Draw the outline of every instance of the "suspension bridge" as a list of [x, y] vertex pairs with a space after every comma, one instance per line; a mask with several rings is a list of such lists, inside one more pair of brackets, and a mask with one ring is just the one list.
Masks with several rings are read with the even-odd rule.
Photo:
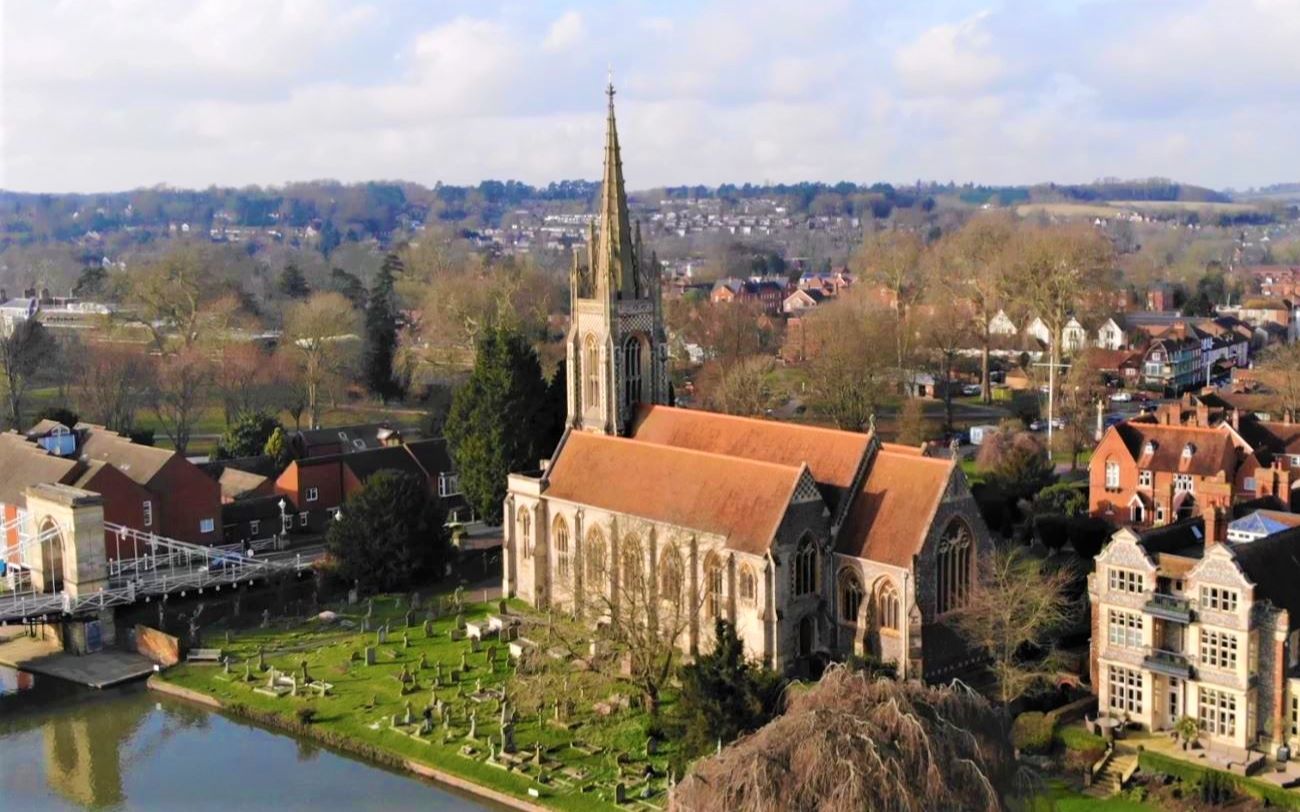
[[[270, 560], [246, 553], [239, 547], [206, 547], [104, 521], [100, 496], [63, 485], [37, 485], [27, 490], [27, 510], [18, 518], [0, 524], [0, 561], [6, 562], [5, 589], [0, 592], [0, 624], [84, 616], [162, 596], [246, 584], [280, 574], [294, 573], [312, 566], [302, 559]], [[110, 548], [116, 551], [116, 557], [108, 557]]]

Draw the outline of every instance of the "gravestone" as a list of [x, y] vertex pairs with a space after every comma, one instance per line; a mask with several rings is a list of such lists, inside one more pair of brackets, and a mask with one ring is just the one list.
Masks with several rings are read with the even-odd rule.
[[480, 638], [476, 637], [470, 637], [470, 648], [472, 653], [478, 653], [480, 649]]
[[229, 656], [224, 656], [220, 659], [222, 659], [223, 670], [223, 674], [228, 676], [230, 672], [230, 660]]
[[270, 614], [269, 609], [264, 609], [262, 615], [260, 627], [261, 629], [265, 629], [269, 628], [270, 622]]
[[433, 637], [433, 623], [429, 620], [425, 620], [423, 624], [423, 629], [424, 635], [426, 639]]
[[370, 620], [368, 616], [362, 619], [361, 630], [364, 633], [369, 633], [371, 630]]
[[413, 610], [418, 610], [421, 605], [421, 597], [419, 591], [414, 591], [411, 596], [410, 605]]
[[427, 653], [422, 652], [417, 666], [419, 670], [423, 670], [428, 667], [427, 658]]
[[264, 658], [264, 648], [259, 645], [257, 653], [258, 658], [257, 663], [257, 670], [260, 672], [265, 671], [267, 667]]
[[388, 633], [387, 623], [384, 626], [380, 627], [377, 633], [377, 644], [380, 645], [388, 643]]
[[405, 631], [402, 636], [402, 644], [404, 649], [409, 649], [410, 645], [410, 641], [409, 636]]
[[657, 742], [654, 736], [647, 736], [645, 748], [647, 758], [656, 755], [657, 751]]
[[376, 649], [372, 646], [367, 646], [364, 653], [365, 663], [368, 666], [373, 666], [376, 662]]
[[311, 682], [308, 670], [308, 663], [306, 659], [300, 660], [300, 665], [302, 677], [302, 681], [305, 683]]
[[404, 710], [404, 724], [409, 725], [413, 724], [412, 708], [411, 703], [407, 700]]
[[351, 606], [357, 604], [359, 598], [357, 590], [355, 587], [349, 589], [347, 595], [347, 603]]
[[514, 735], [514, 726], [512, 722], [507, 721], [501, 726], [502, 744], [502, 752], [512, 754], [516, 752], [516, 747]]
[[461, 654], [460, 671], [465, 672], [469, 670], [468, 660], [466, 652], [462, 651]]
[[621, 780], [614, 785], [614, 803], [619, 805], [626, 803], [626, 786]]
[[367, 605], [365, 618], [370, 619], [373, 615], [373, 597], [367, 599]]
[[254, 679], [251, 669], [251, 661], [245, 660], [245, 667], [244, 682], [252, 682]]
[[440, 661], [435, 663], [435, 685], [441, 688], [443, 674], [442, 673], [442, 664]]
[[472, 709], [469, 718], [469, 730], [467, 736], [471, 740], [476, 738], [477, 730], [477, 711]]
[[405, 614], [404, 619], [404, 628], [410, 628], [413, 624], [413, 612], [408, 610]]

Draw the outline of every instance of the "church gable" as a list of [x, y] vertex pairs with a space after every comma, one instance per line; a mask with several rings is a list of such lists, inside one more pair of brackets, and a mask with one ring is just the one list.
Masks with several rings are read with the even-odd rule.
[[859, 488], [852, 496], [853, 501], [836, 540], [836, 552], [853, 557], [867, 559], [900, 567], [910, 567], [913, 557], [921, 552], [929, 535], [936, 512], [947, 494], [953, 479], [954, 463], [950, 460], [925, 457], [882, 446], [870, 464], [870, 470]]

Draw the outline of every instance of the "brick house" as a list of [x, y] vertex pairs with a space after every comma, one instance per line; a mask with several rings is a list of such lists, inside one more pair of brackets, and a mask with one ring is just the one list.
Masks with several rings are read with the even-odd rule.
[[1260, 538], [1237, 542], [1218, 542], [1198, 517], [1143, 532], [1120, 529], [1098, 556], [1088, 587], [1092, 609], [1091, 676], [1102, 714], [1126, 718], [1153, 731], [1170, 730], [1182, 716], [1198, 720], [1202, 741], [1242, 756], [1248, 746], [1270, 752], [1285, 743], [1293, 748], [1300, 744], [1300, 624], [1300, 554], [1300, 528], [1291, 528]]
[[743, 303], [757, 303], [767, 315], [774, 316], [782, 313], [782, 306], [787, 294], [788, 285], [783, 282], [770, 279], [748, 279], [728, 278], [717, 281], [710, 294], [710, 303], [719, 304], [738, 302]]

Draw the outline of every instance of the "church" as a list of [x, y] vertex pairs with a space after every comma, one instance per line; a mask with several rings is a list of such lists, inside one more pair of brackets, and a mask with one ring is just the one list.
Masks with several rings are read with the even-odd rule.
[[732, 621], [751, 658], [783, 671], [806, 671], [814, 664], [856, 655], [896, 664], [900, 677], [940, 680], [971, 666], [971, 654], [948, 622], [972, 595], [979, 559], [991, 552], [991, 541], [959, 466], [952, 460], [925, 456], [919, 448], [882, 442], [876, 435], [676, 408], [672, 404], [658, 267], [644, 254], [639, 231], [629, 216], [610, 86], [599, 225], [592, 224], [584, 263], [576, 251], [570, 273], [571, 323], [567, 336], [567, 427], [553, 455], [536, 470], [510, 475], [504, 509], [503, 591], [537, 606], [578, 613], [597, 622], [653, 622], [688, 652], [709, 650], [716, 618]]

